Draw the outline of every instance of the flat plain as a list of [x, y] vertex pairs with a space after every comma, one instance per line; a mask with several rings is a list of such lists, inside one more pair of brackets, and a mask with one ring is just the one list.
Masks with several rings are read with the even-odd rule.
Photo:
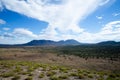
[[[103, 48], [101, 52], [104, 53], [106, 52], [106, 54], [102, 55], [99, 53], [95, 53], [97, 52], [96, 48], [94, 53], [94, 47], [84, 47], [84, 48], [76, 46], [72, 47], [68, 46], [62, 47], [57, 47], [51, 46], [45, 47], [47, 46], [39, 47], [34, 47], [30, 46], [32, 47], [12, 47], [0, 48], [0, 79], [3, 80], [120, 80], [120, 64], [119, 51], [112, 54], [114, 52], [110, 51], [111, 52], [113, 52], [108, 54], [109, 51], [106, 49], [107, 50], [103, 52]], [[84, 56], [83, 54], [84, 52]]]

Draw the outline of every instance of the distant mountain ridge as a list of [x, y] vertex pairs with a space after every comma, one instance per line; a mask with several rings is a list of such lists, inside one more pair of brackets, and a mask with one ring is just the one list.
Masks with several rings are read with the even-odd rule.
[[120, 45], [120, 42], [110, 41], [105, 41], [98, 43], [98, 45]]
[[21, 44], [23, 45], [28, 46], [41, 46], [50, 45], [57, 46], [70, 45], [80, 45], [80, 42], [79, 42], [75, 40], [69, 39], [71, 40], [64, 40], [66, 41], [63, 40], [59, 41], [45, 40], [34, 40], [29, 42], [25, 44]]
[[73, 39], [70, 39], [68, 40], [55, 41], [51, 40], [33, 40], [27, 43], [23, 44], [16, 44], [12, 45], [8, 44], [0, 44], [0, 47], [11, 47], [14, 46], [12, 47], [16, 46], [14, 47], [19, 46], [66, 46], [79, 45], [91, 45], [104, 46], [120, 46], [120, 42], [110, 41], [105, 41], [94, 44], [82, 43], [79, 42]]

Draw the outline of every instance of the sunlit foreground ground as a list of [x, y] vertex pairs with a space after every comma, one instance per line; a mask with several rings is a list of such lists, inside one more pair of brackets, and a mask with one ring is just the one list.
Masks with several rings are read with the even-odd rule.
[[120, 62], [118, 61], [112, 61], [105, 59], [98, 58], [100, 59], [90, 58], [86, 59], [71, 55], [59, 55], [55, 52], [50, 49], [47, 49], [46, 47], [46, 51], [41, 50], [41, 48], [34, 48], [36, 49], [30, 48], [26, 48], [28, 49], [22, 48], [0, 48], [0, 80], [120, 80]]

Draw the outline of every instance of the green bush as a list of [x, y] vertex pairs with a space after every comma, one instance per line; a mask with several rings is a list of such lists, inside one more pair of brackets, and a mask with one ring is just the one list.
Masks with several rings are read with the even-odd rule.
[[53, 71], [49, 71], [45, 74], [48, 76], [52, 76], [56, 74], [57, 73]]
[[118, 77], [114, 74], [110, 74], [107, 78], [107, 80], [120, 80], [116, 78]]
[[62, 80], [58, 77], [56, 76], [52, 76], [51, 75], [50, 80]]
[[115, 80], [117, 79], [109, 77], [105, 80]]
[[45, 76], [44, 73], [41, 73], [39, 76], [39, 78], [43, 78]]
[[29, 67], [27, 71], [30, 72], [34, 71], [36, 69], [32, 66], [30, 67]]
[[9, 73], [5, 73], [1, 74], [2, 75], [0, 76], [5, 78], [14, 76], [14, 73], [10, 72]]
[[26, 75], [31, 73], [30, 72], [23, 71], [18, 74]]
[[114, 74], [110, 74], [109, 77], [112, 78], [116, 78], [116, 75]]
[[33, 73], [29, 72], [31, 73], [28, 73], [28, 76], [33, 76]]
[[16, 68], [12, 71], [15, 72], [21, 72], [22, 70], [20, 66], [16, 66]]
[[82, 74], [84, 71], [79, 69], [78, 70], [78, 74]]
[[84, 79], [84, 75], [80, 74], [78, 74], [78, 78], [80, 79]]
[[16, 75], [10, 80], [19, 80], [20, 78], [20, 76]]
[[30, 76], [25, 79], [26, 80], [33, 80], [33, 78], [34, 77]]
[[88, 78], [93, 78], [94, 76], [92, 74], [88, 74]]
[[70, 73], [69, 77], [70, 76], [78, 76], [78, 74], [76, 73]]
[[61, 79], [67, 79], [69, 77], [66, 75], [62, 75], [58, 77]]
[[58, 70], [59, 67], [57, 66], [50, 66], [50, 70]]
[[63, 67], [62, 67], [58, 70], [60, 70], [60, 72], [68, 73], [68, 69]]

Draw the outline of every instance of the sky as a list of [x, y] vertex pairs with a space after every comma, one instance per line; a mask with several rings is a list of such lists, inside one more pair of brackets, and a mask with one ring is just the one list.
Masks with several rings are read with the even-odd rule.
[[41, 39], [58, 41], [61, 40], [74, 39], [80, 42], [85, 43], [97, 43], [103, 41], [120, 41], [120, 0], [0, 0], [0, 44], [19, 44], [26, 43], [32, 40], [41, 40]]

